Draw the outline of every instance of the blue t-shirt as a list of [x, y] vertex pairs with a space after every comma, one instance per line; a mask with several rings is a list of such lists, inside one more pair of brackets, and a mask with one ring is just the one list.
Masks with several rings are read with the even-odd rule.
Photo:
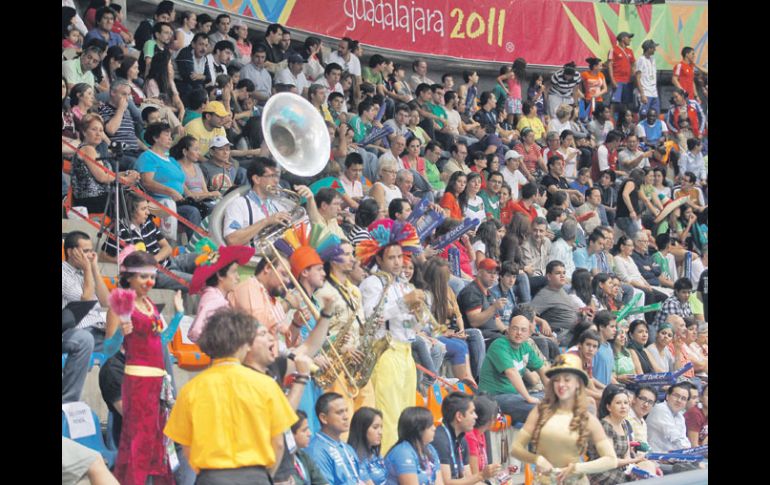
[[359, 461], [359, 469], [362, 476], [367, 474], [374, 484], [375, 485], [381, 485], [385, 483], [386, 479], [386, 473], [385, 460], [380, 456], [375, 456]]
[[[179, 163], [173, 158], [163, 159], [151, 150], [147, 150], [140, 155], [136, 161], [135, 167], [140, 173], [155, 172], [154, 181], [173, 189], [183, 195], [184, 189], [185, 175]], [[152, 193], [151, 196], [161, 199], [170, 199], [167, 195]]]
[[583, 268], [591, 271], [596, 268], [597, 268], [598, 264], [596, 254], [590, 255], [589, 256], [587, 248], [577, 248], [573, 253], [573, 260], [576, 268]]
[[369, 476], [361, 469], [357, 455], [351, 446], [344, 442], [334, 440], [322, 432], [314, 435], [306, 451], [313, 460], [330, 485], [356, 485], [360, 482], [368, 480]]
[[606, 385], [610, 384], [612, 373], [614, 366], [614, 358], [612, 348], [610, 342], [606, 342], [600, 345], [596, 354], [593, 360], [593, 377], [603, 384]]
[[427, 485], [435, 483], [440, 466], [438, 454], [434, 447], [430, 443], [426, 447], [426, 453], [432, 458], [423, 463], [420, 462], [417, 452], [409, 442], [402, 442], [392, 447], [385, 458], [385, 464], [387, 472], [387, 476], [386, 485], [398, 485], [398, 476], [404, 474], [416, 474], [417, 476], [419, 485]]

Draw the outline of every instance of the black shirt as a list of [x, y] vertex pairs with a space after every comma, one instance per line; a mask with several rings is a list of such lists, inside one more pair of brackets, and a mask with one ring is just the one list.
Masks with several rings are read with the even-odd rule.
[[451, 466], [451, 479], [458, 479], [463, 477], [463, 469], [465, 465], [469, 464], [469, 452], [467, 443], [464, 438], [465, 433], [461, 433], [456, 437], [452, 427], [442, 424], [436, 428], [433, 442], [431, 443], [438, 453], [440, 464]]
[[[627, 179], [621, 185], [618, 192], [617, 217], [630, 217], [630, 211], [625, 202], [626, 201], [622, 199], [622, 195], [625, 189], [627, 184], [634, 183], [631, 179]], [[638, 212], [639, 202], [639, 187], [635, 187], [630, 196], [632, 207], [635, 212]]]
[[[493, 300], [488, 290], [482, 290], [478, 280], [473, 280], [464, 287], [457, 296], [458, 304], [462, 314], [463, 320], [469, 328], [471, 328], [470, 321], [466, 313], [471, 310], [479, 309], [483, 312], [491, 305]], [[481, 326], [475, 328], [491, 330], [497, 330], [495, 319], [495, 314]]]
[[660, 282], [659, 277], [662, 271], [660, 267], [649, 254], [644, 255], [635, 250], [632, 254], [631, 257], [643, 278], [652, 286], [660, 286]]
[[[558, 189], [570, 189], [569, 184], [566, 179], [567, 178], [561, 177], [557, 178], [549, 173], [543, 177], [541, 182], [547, 189], [554, 184]], [[549, 209], [553, 204], [553, 195], [549, 191], [547, 194], [547, 200], [545, 206], [546, 209]]]
[[698, 286], [697, 291], [702, 293], [703, 306], [704, 310], [704, 318], [708, 323], [708, 269], [705, 269], [701, 274]]

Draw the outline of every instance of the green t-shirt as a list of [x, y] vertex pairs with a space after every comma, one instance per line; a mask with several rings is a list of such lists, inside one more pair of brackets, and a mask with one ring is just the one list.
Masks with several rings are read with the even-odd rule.
[[485, 210], [487, 217], [491, 217], [499, 221], [501, 218], [500, 211], [499, 196], [492, 196], [484, 190], [479, 192], [479, 196], [481, 197], [484, 202]]
[[[669, 224], [668, 220], [665, 220], [660, 223], [656, 235], [665, 234], [663, 233], [668, 233], [669, 229]], [[679, 221], [676, 221], [675, 232], [680, 234], [684, 229], [682, 225]]]
[[362, 70], [362, 81], [375, 85], [384, 84], [384, 80], [381, 73], [373, 72], [371, 68], [366, 65]]
[[[431, 113], [438, 117], [444, 119], [442, 120], [447, 120], [448, 118], [446, 111], [442, 106], [434, 104], [430, 102], [426, 102], [425, 107], [429, 109]], [[440, 129], [444, 127], [445, 123], [441, 121], [436, 121]]]
[[535, 371], [541, 368], [544, 363], [527, 341], [514, 349], [508, 338], [503, 337], [495, 340], [489, 347], [480, 372], [479, 390], [492, 394], [518, 393], [504, 373], [507, 369], [514, 367], [522, 377], [525, 369]]
[[652, 257], [654, 262], [658, 264], [660, 267], [663, 275], [667, 277], [668, 279], [672, 279], [672, 275], [670, 271], [669, 260], [659, 251], [654, 253]]
[[493, 90], [493, 94], [497, 99], [497, 105], [498, 109], [502, 109], [505, 107], [505, 103], [508, 96], [503, 87], [499, 83], [495, 85]]
[[350, 119], [350, 125], [354, 131], [354, 142], [360, 143], [372, 129], [372, 124], [368, 124], [363, 121], [357, 114]]
[[444, 191], [446, 187], [445, 183], [441, 180], [440, 176], [440, 172], [435, 164], [426, 159], [425, 162], [426, 177], [428, 182], [433, 189], [440, 191]]

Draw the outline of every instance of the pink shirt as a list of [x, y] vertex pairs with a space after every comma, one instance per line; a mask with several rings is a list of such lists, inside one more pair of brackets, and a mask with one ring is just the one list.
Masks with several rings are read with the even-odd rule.
[[198, 307], [196, 316], [192, 324], [188, 333], [188, 338], [194, 342], [198, 340], [209, 319], [210, 315], [220, 308], [229, 306], [229, 303], [222, 292], [217, 287], [207, 286], [202, 292]]
[[519, 81], [514, 77], [507, 78], [508, 91], [511, 98], [520, 100], [522, 99], [521, 90], [521, 85]]

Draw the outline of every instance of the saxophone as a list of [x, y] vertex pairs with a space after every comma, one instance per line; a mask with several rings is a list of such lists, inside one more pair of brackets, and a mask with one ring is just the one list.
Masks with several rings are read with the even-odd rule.
[[366, 321], [362, 330], [361, 345], [360, 349], [364, 356], [363, 362], [358, 366], [354, 367], [353, 373], [356, 378], [356, 384], [359, 388], [364, 386], [370, 379], [376, 364], [381, 355], [389, 348], [391, 342], [390, 335], [387, 331], [384, 336], [379, 339], [375, 338], [378, 328], [378, 321], [383, 314], [383, 310], [386, 300], [386, 295], [390, 287], [395, 281], [391, 274], [383, 272], [374, 273], [383, 283], [383, 292], [381, 297], [370, 316]]
[[[326, 370], [317, 372], [313, 376], [317, 384], [323, 389], [328, 389], [332, 386], [339, 376], [344, 376], [350, 386], [350, 380], [342, 367], [344, 364], [354, 377], [357, 371], [350, 365], [340, 362], [336, 359], [330, 359], [330, 365]], [[339, 355], [341, 358], [344, 354], [343, 348], [347, 342], [347, 337], [350, 332], [353, 323], [355, 319], [355, 314], [353, 318], [349, 319], [339, 330], [334, 341], [330, 345], [326, 344], [323, 347], [327, 355]], [[330, 327], [339, 320], [341, 312], [336, 312], [333, 317], [330, 323]], [[335, 352], [330, 352], [330, 347], [333, 347]], [[355, 390], [356, 396], [358, 393], [354, 386], [352, 386]]]

